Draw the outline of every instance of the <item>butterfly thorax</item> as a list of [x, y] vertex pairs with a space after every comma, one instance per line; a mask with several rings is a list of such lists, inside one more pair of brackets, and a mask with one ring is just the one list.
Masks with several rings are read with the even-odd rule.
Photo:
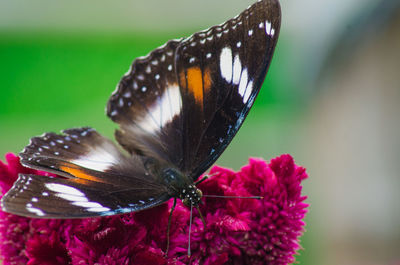
[[163, 171], [163, 182], [167, 185], [169, 194], [174, 197], [177, 197], [183, 201], [183, 204], [189, 207], [192, 206], [197, 206], [201, 200], [202, 194], [201, 190], [196, 187], [190, 180], [186, 175], [173, 168], [168, 168]]

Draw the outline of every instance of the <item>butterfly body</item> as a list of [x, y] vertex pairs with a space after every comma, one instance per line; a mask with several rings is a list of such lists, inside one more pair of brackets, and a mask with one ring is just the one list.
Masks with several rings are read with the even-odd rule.
[[240, 128], [260, 90], [270, 64], [280, 29], [280, 7], [277, 0], [260, 0], [235, 17], [222, 24], [194, 34], [189, 38], [169, 41], [146, 56], [135, 60], [128, 71], [122, 78], [107, 104], [107, 116], [119, 125], [115, 137], [120, 147], [91, 128], [85, 127], [66, 130], [59, 134], [49, 133], [31, 139], [30, 144], [20, 153], [21, 163], [29, 167], [56, 174], [60, 177], [21, 175], [12, 188], [1, 200], [1, 206], [4, 211], [24, 216], [42, 218], [78, 218], [111, 215], [143, 210], [156, 206], [173, 198], [181, 199], [185, 205], [197, 207], [203, 194], [196, 186], [196, 181], [220, 156]]
[[189, 177], [182, 173], [178, 170], [174, 168], [167, 167], [162, 169], [160, 173], [160, 180], [165, 186], [168, 194], [172, 197], [181, 199], [186, 206], [190, 206], [191, 205], [195, 207], [199, 204], [200, 200], [201, 200], [202, 194], [201, 190], [197, 188], [193, 182]]

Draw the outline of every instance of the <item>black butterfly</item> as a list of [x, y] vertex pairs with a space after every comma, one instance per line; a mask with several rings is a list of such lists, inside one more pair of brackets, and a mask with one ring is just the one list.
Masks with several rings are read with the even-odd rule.
[[21, 174], [12, 188], [1, 200], [1, 208], [7, 212], [28, 217], [51, 218], [79, 218], [112, 215], [142, 210], [158, 205], [172, 198], [180, 198], [187, 206], [196, 207], [202, 195], [195, 182], [217, 159], [230, 142], [242, 124], [260, 89], [269, 66], [278, 37], [281, 16], [278, 0], [260, 0], [236, 17], [222, 24], [194, 34], [189, 38], [181, 40], [171, 40], [145, 57], [136, 59], [128, 72], [122, 79], [107, 104], [107, 115], [120, 126], [115, 135], [118, 142], [130, 155], [123, 154], [115, 144], [90, 128], [67, 129], [61, 134], [47, 133], [39, 137], [34, 137], [20, 155], [22, 165], [56, 174], [66, 178], [58, 178]]

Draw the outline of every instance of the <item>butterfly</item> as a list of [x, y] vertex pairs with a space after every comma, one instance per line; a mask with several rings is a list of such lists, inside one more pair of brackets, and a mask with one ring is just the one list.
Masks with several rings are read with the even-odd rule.
[[86, 127], [65, 130], [61, 133], [47, 133], [33, 138], [20, 154], [21, 163], [28, 167], [56, 174], [61, 177], [41, 176], [22, 174], [0, 201], [3, 211], [27, 217], [42, 218], [80, 218], [112, 215], [144, 210], [161, 204], [173, 198], [182, 200], [186, 206], [197, 207], [203, 194], [196, 186], [199, 178], [216, 160], [226, 148], [244, 121], [261, 87], [269, 67], [278, 38], [281, 16], [278, 0], [260, 0], [234, 18], [222, 24], [194, 34], [187, 39], [173, 40], [134, 61], [130, 69], [122, 78], [107, 104], [107, 116], [120, 126], [115, 133], [116, 142], [127, 152], [122, 152], [118, 146], [92, 128]]

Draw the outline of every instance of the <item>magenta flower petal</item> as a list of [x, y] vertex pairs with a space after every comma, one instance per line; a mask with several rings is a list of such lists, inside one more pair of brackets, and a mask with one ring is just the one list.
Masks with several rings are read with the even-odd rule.
[[[303, 202], [307, 197], [301, 195], [302, 188], [301, 183], [307, 176], [305, 169], [296, 165], [290, 155], [282, 155], [268, 163], [259, 159], [250, 159], [250, 163], [238, 172], [216, 166], [210, 172], [211, 177], [198, 185], [204, 194], [232, 196], [262, 196], [264, 199], [210, 198], [203, 198], [204, 203], [199, 207], [207, 224], [204, 226], [196, 209], [194, 209], [191, 236], [191, 257], [187, 256], [188, 235], [190, 211], [179, 199], [172, 217], [170, 232], [170, 249], [166, 258], [165, 253], [167, 238], [166, 234], [169, 214], [173, 201], [142, 212], [106, 217], [75, 220], [59, 220], [31, 219], [0, 212], [0, 257], [5, 265], [10, 264], [105, 264], [175, 265], [192, 264], [218, 265], [229, 264], [267, 264], [276, 265], [293, 263], [300, 245], [298, 240], [303, 232], [307, 204]], [[7, 154], [5, 163], [0, 162], [0, 188], [3, 194], [11, 187], [19, 173], [46, 175], [50, 174], [23, 167], [15, 155]]]
[[26, 254], [29, 260], [27, 264], [30, 265], [47, 265], [66, 264], [70, 264], [71, 261], [67, 250], [62, 242], [60, 236], [56, 231], [52, 231], [50, 235], [37, 235], [31, 238], [27, 241], [26, 250]]

